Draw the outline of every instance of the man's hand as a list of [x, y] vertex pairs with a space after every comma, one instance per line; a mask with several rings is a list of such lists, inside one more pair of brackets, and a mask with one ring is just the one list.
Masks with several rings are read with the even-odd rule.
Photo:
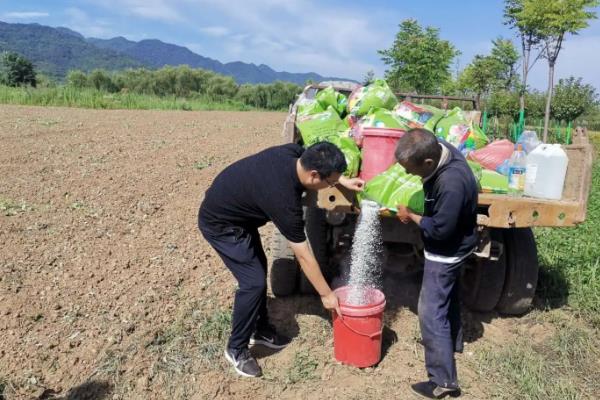
[[330, 292], [330, 293], [324, 296], [321, 296], [321, 300], [325, 309], [335, 311], [340, 318], [343, 319], [341, 311], [339, 304], [339, 301], [337, 297], [333, 291]]
[[397, 213], [396, 215], [399, 220], [403, 223], [408, 223], [412, 220], [411, 219], [410, 215], [411, 213], [410, 209], [403, 205], [397, 205]]
[[411, 221], [418, 225], [420, 225], [422, 217], [422, 216], [415, 213], [407, 207], [403, 205], [398, 205], [397, 208], [397, 218], [403, 223], [408, 223]]
[[364, 189], [365, 181], [359, 178], [348, 178], [342, 175], [339, 179], [339, 183], [343, 186], [351, 190], [356, 191], [361, 191]]

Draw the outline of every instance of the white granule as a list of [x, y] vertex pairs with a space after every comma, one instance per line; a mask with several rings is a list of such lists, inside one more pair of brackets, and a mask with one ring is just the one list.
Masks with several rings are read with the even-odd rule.
[[352, 305], [364, 305], [370, 301], [366, 297], [366, 288], [379, 288], [381, 284], [382, 271], [381, 260], [382, 245], [381, 236], [381, 226], [379, 214], [379, 204], [364, 199], [361, 203], [361, 211], [356, 229], [354, 234], [351, 252], [351, 257], [350, 274], [348, 284], [351, 288], [347, 299], [345, 300]]

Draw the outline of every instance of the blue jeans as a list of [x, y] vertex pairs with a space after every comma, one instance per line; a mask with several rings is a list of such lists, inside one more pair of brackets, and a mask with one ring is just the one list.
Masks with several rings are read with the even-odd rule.
[[459, 283], [461, 267], [465, 261], [461, 261], [453, 264], [437, 262], [425, 259], [423, 279], [418, 304], [418, 312], [422, 339], [422, 343], [425, 349], [425, 365], [430, 380], [439, 386], [447, 388], [458, 388], [456, 365], [453, 352], [463, 352], [463, 336], [460, 313]]

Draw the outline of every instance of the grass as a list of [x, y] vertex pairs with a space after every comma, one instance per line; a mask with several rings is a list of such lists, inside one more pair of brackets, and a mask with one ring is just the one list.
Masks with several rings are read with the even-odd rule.
[[201, 359], [207, 363], [213, 362], [221, 356], [231, 329], [231, 311], [220, 310], [210, 315], [202, 315], [200, 318], [200, 324], [195, 337]]
[[546, 400], [557, 399], [555, 400], [593, 398], [600, 387], [600, 383], [594, 378], [600, 373], [596, 360], [600, 343], [597, 336], [591, 331], [580, 327], [570, 320], [558, 326], [555, 333], [539, 343], [523, 336], [499, 350], [488, 346], [478, 353], [475, 363], [476, 369], [484, 380], [493, 384], [488, 386], [494, 398], [505, 399]]
[[[588, 202], [588, 211], [586, 222], [574, 228], [540, 228], [535, 230], [538, 251], [541, 267], [540, 280], [538, 286], [538, 297], [546, 308], [553, 308], [568, 305], [576, 312], [590, 320], [595, 326], [600, 327], [600, 248], [597, 244], [597, 240], [600, 236], [600, 168], [600, 162], [596, 161], [593, 170], [592, 187]], [[592, 139], [596, 145], [596, 149], [600, 149], [600, 135], [593, 135]]]
[[201, 170], [210, 166], [213, 165], [213, 158], [211, 157], [205, 157], [198, 161], [193, 165], [195, 169]]
[[202, 311], [202, 303], [194, 303], [189, 307], [187, 307], [165, 331], [158, 331], [149, 346], [157, 355], [156, 371], [163, 371], [169, 374], [179, 374], [189, 372], [193, 355], [197, 355], [201, 364], [208, 367], [214, 366], [214, 362], [220, 359], [231, 328], [231, 310]]
[[14, 216], [20, 213], [33, 210], [33, 207], [22, 201], [21, 203], [13, 202], [15, 201], [0, 198], [0, 211], [3, 215], [8, 216]]
[[112, 93], [91, 89], [79, 89], [67, 86], [61, 86], [49, 88], [9, 87], [0, 85], [0, 104], [7, 104], [41, 106], [60, 106], [99, 109], [144, 109], [202, 111], [216, 110], [227, 111], [250, 111], [255, 109], [239, 101], [229, 100], [217, 101], [206, 98], [193, 98], [163, 97], [131, 93]]
[[286, 379], [287, 382], [292, 384], [311, 380], [315, 378], [315, 372], [318, 366], [318, 361], [312, 357], [309, 350], [307, 349], [296, 352], [291, 365], [287, 372]]

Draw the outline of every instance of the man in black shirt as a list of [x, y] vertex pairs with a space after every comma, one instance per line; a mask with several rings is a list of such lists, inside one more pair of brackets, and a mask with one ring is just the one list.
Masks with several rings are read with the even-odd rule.
[[364, 182], [357, 178], [349, 179], [342, 175], [346, 168], [346, 162], [343, 154], [334, 144], [324, 142], [315, 144], [304, 150], [301, 146], [294, 144], [273, 147], [238, 161], [223, 170], [216, 178], [206, 194], [199, 211], [198, 226], [203, 235], [221, 257], [238, 282], [233, 309], [232, 330], [224, 356], [234, 367], [237, 373], [244, 376], [257, 377], [262, 374], [261, 368], [248, 350], [248, 344], [261, 344], [277, 349], [285, 347], [290, 340], [277, 334], [269, 323], [266, 302], [266, 290], [267, 260], [261, 244], [258, 228], [271, 220], [288, 241], [304, 273], [319, 294], [325, 308], [339, 313], [338, 299], [325, 280], [317, 262], [308, 245], [305, 234], [301, 198], [306, 189], [319, 190], [339, 184], [353, 190], [361, 190]]

